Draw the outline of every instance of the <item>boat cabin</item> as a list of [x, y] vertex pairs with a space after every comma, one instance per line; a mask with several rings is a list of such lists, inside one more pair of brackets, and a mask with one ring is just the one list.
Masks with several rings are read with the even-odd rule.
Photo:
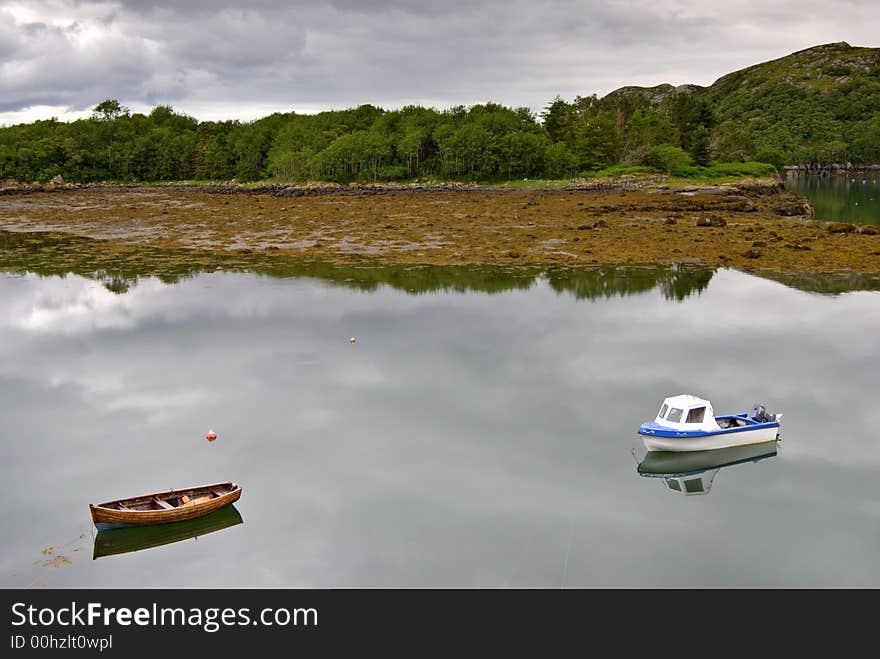
[[689, 394], [684, 394], [666, 398], [663, 403], [654, 421], [658, 425], [675, 430], [686, 431], [716, 431], [720, 429], [710, 402]]

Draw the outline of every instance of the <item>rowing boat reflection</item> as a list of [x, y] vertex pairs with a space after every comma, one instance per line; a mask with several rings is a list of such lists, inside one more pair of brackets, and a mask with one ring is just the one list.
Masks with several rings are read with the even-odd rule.
[[771, 441], [755, 444], [719, 449], [689, 452], [648, 451], [638, 466], [639, 476], [662, 479], [669, 490], [687, 496], [708, 494], [718, 472], [722, 469], [749, 462], [756, 462], [776, 456], [778, 451], [778, 441]]
[[208, 515], [190, 520], [152, 526], [134, 527], [98, 532], [94, 541], [93, 560], [102, 557], [137, 551], [199, 537], [220, 530], [243, 523], [241, 515], [233, 504]]

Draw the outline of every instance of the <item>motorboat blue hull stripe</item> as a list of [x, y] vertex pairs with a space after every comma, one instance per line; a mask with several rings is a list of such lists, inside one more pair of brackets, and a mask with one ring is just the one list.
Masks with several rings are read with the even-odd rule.
[[745, 426], [723, 429], [712, 431], [680, 431], [661, 426], [653, 422], [643, 423], [638, 430], [639, 434], [661, 437], [680, 438], [694, 438], [733, 434], [771, 428], [779, 428], [781, 424], [777, 421], [763, 423], [753, 423]]

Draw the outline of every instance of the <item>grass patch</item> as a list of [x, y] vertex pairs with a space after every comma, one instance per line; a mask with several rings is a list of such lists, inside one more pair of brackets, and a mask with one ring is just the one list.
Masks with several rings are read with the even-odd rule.
[[[773, 179], [777, 174], [776, 166], [761, 162], [716, 162], [707, 167], [687, 165], [674, 168], [670, 174], [657, 168], [643, 165], [632, 166], [619, 164], [583, 173], [578, 177], [562, 179], [539, 179], [527, 178], [504, 181], [459, 181], [424, 179], [410, 179], [387, 182], [378, 181], [375, 185], [405, 186], [410, 185], [426, 186], [469, 185], [484, 188], [515, 189], [560, 189], [577, 186], [591, 180], [628, 178], [637, 182], [643, 178], [646, 185], [658, 184], [676, 187], [700, 184], [719, 184], [758, 179]], [[228, 185], [230, 181], [202, 180], [184, 180], [180, 181], [105, 181], [91, 184], [136, 188], [143, 187], [191, 187]], [[233, 183], [237, 187], [247, 189], [270, 185], [285, 185], [306, 188], [341, 184], [325, 181], [291, 181], [273, 177], [268, 179]]]
[[759, 162], [716, 162], [708, 166], [687, 165], [674, 168], [671, 173], [647, 166], [635, 166], [615, 165], [599, 170], [586, 173], [585, 177], [591, 179], [612, 178], [655, 179], [662, 176], [662, 184], [677, 187], [699, 184], [726, 184], [749, 180], [773, 180], [777, 173], [776, 167], [771, 164]]
[[613, 178], [627, 176], [643, 176], [664, 174], [664, 172], [652, 167], [640, 165], [632, 166], [617, 164], [598, 170], [586, 172], [582, 175], [586, 178]]
[[577, 181], [571, 179], [519, 179], [515, 180], [507, 181], [495, 185], [487, 184], [492, 187], [510, 189], [530, 189], [534, 188], [547, 189], [559, 189], [571, 186]]
[[708, 167], [691, 166], [683, 167], [678, 171], [672, 173], [676, 175], [699, 179], [730, 178], [765, 178], [774, 176], [777, 172], [776, 168], [773, 164], [752, 161], [748, 162], [725, 162], [713, 163]]

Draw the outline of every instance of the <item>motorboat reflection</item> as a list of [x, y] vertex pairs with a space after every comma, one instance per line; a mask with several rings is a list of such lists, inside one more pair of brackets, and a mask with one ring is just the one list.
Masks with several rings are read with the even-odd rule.
[[207, 515], [186, 521], [150, 526], [132, 527], [98, 532], [94, 540], [93, 560], [101, 557], [137, 551], [199, 537], [243, 523], [241, 515], [234, 505], [230, 505]]
[[640, 476], [661, 479], [671, 491], [687, 496], [708, 494], [718, 472], [722, 469], [749, 462], [756, 462], [776, 456], [778, 452], [778, 441], [774, 440], [757, 444], [710, 450], [686, 452], [648, 451], [638, 466], [637, 470]]

